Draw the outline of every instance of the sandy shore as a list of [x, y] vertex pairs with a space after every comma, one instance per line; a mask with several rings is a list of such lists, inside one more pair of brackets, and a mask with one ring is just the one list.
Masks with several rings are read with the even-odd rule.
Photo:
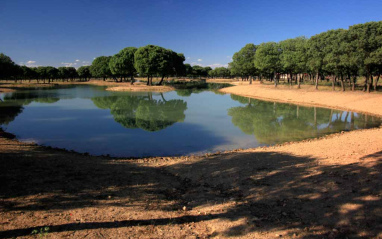
[[226, 93], [230, 93], [253, 98], [279, 102], [292, 103], [304, 105], [317, 106], [347, 110], [377, 115], [382, 115], [382, 93], [371, 93], [367, 94], [363, 92], [359, 91], [354, 92], [348, 91], [343, 92], [339, 91], [331, 92], [333, 91], [318, 91], [308, 87], [308, 90], [289, 89], [281, 86], [278, 88], [268, 85], [262, 85], [255, 81], [251, 86], [248, 83], [236, 82], [237, 86], [224, 88], [219, 91]]
[[38, 87], [54, 87], [58, 85], [89, 85], [106, 86], [108, 91], [145, 91], [162, 92], [166, 92], [174, 90], [174, 88], [169, 86], [148, 86], [143, 82], [135, 82], [132, 86], [130, 82], [117, 82], [111, 81], [93, 80], [88, 81], [80, 82], [79, 81], [69, 82], [53, 82], [49, 84], [45, 84], [34, 82], [29, 83], [29, 82], [20, 83], [14, 84], [16, 83], [0, 83], [0, 92], [11, 92], [15, 89], [29, 88]]
[[130, 86], [132, 85], [128, 86], [124, 86], [110, 87], [107, 88], [108, 91], [125, 91], [144, 92], [151, 91], [156, 92], [164, 92], [173, 91], [174, 89], [173, 87], [167, 86], [155, 86], [137, 85]]
[[[270, 147], [234, 151], [197, 157], [157, 158], [130, 160], [95, 157], [19, 142], [2, 133], [0, 141], [1, 183], [0, 238], [10, 238], [14, 237], [35, 238], [39, 235], [31, 235], [32, 231], [47, 227], [49, 238], [73, 237], [78, 238], [116, 238], [120, 237], [143, 238], [281, 238], [382, 238], [382, 200], [382, 128], [333, 134], [322, 138]], [[223, 91], [250, 97], [311, 105], [317, 105], [366, 112], [382, 116], [381, 94], [327, 92], [303, 90], [273, 89], [269, 86], [250, 85], [240, 85], [224, 89]]]

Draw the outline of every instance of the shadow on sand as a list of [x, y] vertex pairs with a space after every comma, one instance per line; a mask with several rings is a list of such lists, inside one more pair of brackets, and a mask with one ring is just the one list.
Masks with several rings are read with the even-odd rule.
[[[129, 220], [97, 222], [73, 223], [50, 225], [50, 233], [101, 228], [117, 228], [141, 225], [166, 225], [170, 223], [175, 225], [191, 222], [209, 223], [210, 219], [224, 219], [233, 221], [244, 218], [246, 223], [226, 228], [209, 236], [245, 236], [257, 231], [286, 230], [291, 237], [296, 235], [300, 238], [323, 238], [370, 237], [377, 236], [382, 230], [381, 204], [382, 176], [381, 151], [369, 156], [378, 159], [372, 167], [362, 163], [343, 165], [321, 165], [318, 159], [271, 152], [237, 153], [218, 155], [199, 160], [187, 161], [161, 167], [143, 166], [127, 160], [109, 160], [99, 157], [92, 157], [34, 146], [25, 151], [18, 149], [3, 150], [0, 155], [1, 177], [1, 211], [8, 213], [14, 211], [37, 211], [91, 207], [105, 202], [108, 198], [112, 198], [107, 205], [125, 206], [134, 205], [145, 207], [147, 201], [157, 201], [161, 211], [179, 211], [179, 217], [167, 218], [155, 218], [148, 220]], [[236, 202], [226, 210], [206, 215], [185, 215], [180, 209], [182, 205], [188, 205], [189, 209], [204, 206], [222, 204], [228, 201]], [[41, 227], [22, 227], [0, 231], [0, 238], [24, 236]]]

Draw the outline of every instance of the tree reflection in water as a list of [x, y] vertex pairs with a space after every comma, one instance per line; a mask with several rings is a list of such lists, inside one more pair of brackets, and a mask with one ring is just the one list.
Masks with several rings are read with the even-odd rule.
[[239, 96], [235, 95], [231, 95], [231, 99], [241, 102], [247, 106], [233, 107], [228, 110], [228, 114], [232, 117], [232, 123], [239, 128], [245, 133], [250, 135], [253, 134], [259, 143], [268, 145], [286, 142], [294, 140], [300, 140], [317, 137], [327, 134], [333, 133], [345, 130], [352, 130], [360, 128], [364, 128], [375, 127], [381, 124], [381, 118], [354, 113], [336, 110], [313, 107], [306, 107], [290, 104], [262, 101]]
[[177, 122], [182, 122], [185, 118], [184, 112], [187, 108], [187, 103], [182, 100], [172, 100], [166, 101], [161, 93], [161, 100], [153, 99], [152, 94], [150, 92], [145, 95], [123, 95], [117, 96], [117, 95], [106, 97], [98, 97], [92, 98], [93, 103], [98, 107], [102, 109], [109, 109], [115, 121], [127, 128], [140, 128], [147, 131], [159, 131]]

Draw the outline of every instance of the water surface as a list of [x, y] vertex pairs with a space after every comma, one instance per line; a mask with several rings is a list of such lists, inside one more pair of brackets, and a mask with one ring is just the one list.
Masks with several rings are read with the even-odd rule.
[[214, 90], [184, 89], [166, 93], [134, 92], [107, 92], [104, 87], [82, 85], [63, 88], [27, 90], [0, 94], [0, 125], [6, 131], [15, 134], [18, 139], [24, 141], [34, 141], [40, 144], [99, 155], [107, 155], [129, 157], [181, 155], [197, 154], [242, 148], [247, 148], [317, 137], [327, 134], [341, 131], [375, 127], [381, 125], [381, 119], [373, 116], [350, 112], [313, 107], [304, 107], [291, 104], [276, 103], [251, 99], [234, 95], [222, 94]]

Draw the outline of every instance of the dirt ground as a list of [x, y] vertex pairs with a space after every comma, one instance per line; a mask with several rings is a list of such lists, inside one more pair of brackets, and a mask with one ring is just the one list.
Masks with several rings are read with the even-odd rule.
[[[244, 238], [382, 238], [382, 128], [339, 133], [317, 139], [288, 143], [276, 146], [226, 152], [196, 157], [151, 158], [134, 160], [97, 157], [20, 142], [7, 133], [1, 132], [0, 139], [0, 238], [225, 238], [233, 237]], [[256, 84], [251, 86], [240, 85], [224, 89], [224, 91], [251, 97], [356, 110], [382, 116], [381, 100], [382, 95], [346, 92], [311, 92], [307, 89], [303, 90], [274, 89]]]

